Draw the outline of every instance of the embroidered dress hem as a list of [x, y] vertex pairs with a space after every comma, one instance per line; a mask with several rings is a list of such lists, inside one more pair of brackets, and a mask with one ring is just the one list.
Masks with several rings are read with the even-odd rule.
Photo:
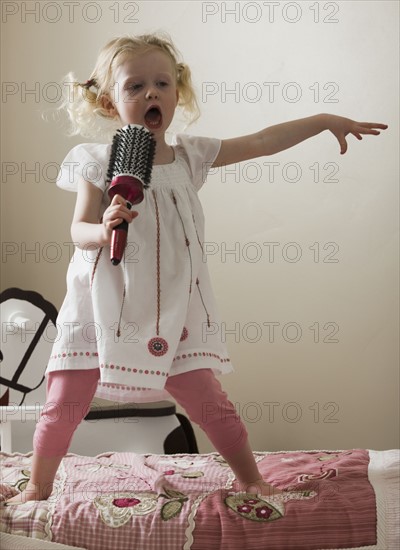
[[[229, 358], [209, 349], [195, 349], [193, 350], [184, 350], [176, 354], [169, 373], [163, 373], [146, 369], [121, 367], [115, 364], [105, 365], [99, 363], [98, 353], [86, 350], [66, 350], [52, 355], [48, 364], [47, 372], [62, 370], [100, 369], [100, 378], [96, 392], [95, 397], [123, 403], [144, 403], [168, 400], [174, 399], [165, 388], [168, 377], [181, 374], [195, 370], [210, 368], [216, 376], [231, 373], [234, 369]], [[142, 381], [143, 387], [124, 384], [122, 382], [131, 372], [137, 382], [139, 376]], [[151, 383], [153, 387], [147, 387], [145, 383]]]
[[[121, 385], [113, 383], [99, 382], [95, 397], [119, 403], [151, 403], [159, 401], [171, 400], [174, 401], [174, 398], [166, 389], [158, 390], [151, 388], [141, 388]], [[215, 367], [215, 361], [206, 365], [204, 364], [196, 369], [188, 364], [186, 366], [182, 365], [182, 370], [174, 374], [170, 374], [169, 377], [191, 371], [205, 368], [211, 368], [213, 372], [216, 376], [224, 374], [228, 374], [234, 370], [231, 366], [229, 370], [226, 366], [222, 371], [220, 367]]]

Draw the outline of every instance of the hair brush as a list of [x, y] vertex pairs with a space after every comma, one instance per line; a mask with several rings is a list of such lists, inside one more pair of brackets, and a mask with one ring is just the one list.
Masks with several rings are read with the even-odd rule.
[[[117, 193], [127, 200], [127, 206], [130, 210], [132, 205], [140, 203], [144, 199], [143, 189], [147, 189], [150, 183], [156, 144], [154, 137], [145, 127], [134, 124], [129, 124], [118, 130], [113, 139], [107, 175], [107, 181], [112, 181], [107, 192], [111, 200]], [[124, 221], [114, 228], [112, 233], [110, 259], [113, 265], [118, 265], [122, 259], [126, 245], [128, 229], [128, 222]]]

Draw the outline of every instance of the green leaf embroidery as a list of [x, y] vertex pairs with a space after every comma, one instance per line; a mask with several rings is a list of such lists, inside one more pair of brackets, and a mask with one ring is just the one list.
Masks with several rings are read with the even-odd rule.
[[225, 467], [229, 467], [229, 465], [226, 460], [221, 457], [217, 456], [219, 457], [214, 457], [214, 460], [220, 464], [220, 465]]
[[22, 475], [25, 476], [18, 479], [17, 480], [13, 485], [15, 487], [20, 491], [22, 492], [26, 487], [30, 479], [31, 473], [31, 471], [27, 470], [21, 470]]
[[200, 471], [196, 471], [198, 472], [189, 472], [181, 475], [182, 478], [196, 478], [203, 477], [204, 475], [204, 473]]
[[25, 490], [28, 484], [29, 480], [30, 479], [22, 479], [17, 482], [16, 485], [15, 485], [18, 490], [22, 492], [23, 491]]
[[326, 456], [318, 457], [317, 460], [322, 461], [327, 461], [331, 460], [335, 458], [338, 458], [338, 455], [334, 455], [330, 456]]
[[167, 521], [178, 515], [181, 511], [183, 506], [183, 502], [178, 500], [176, 501], [171, 501], [164, 504], [161, 510], [161, 516], [164, 521]]

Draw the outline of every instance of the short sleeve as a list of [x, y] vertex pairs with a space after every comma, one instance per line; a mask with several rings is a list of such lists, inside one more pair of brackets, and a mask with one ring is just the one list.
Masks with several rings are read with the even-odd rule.
[[107, 186], [106, 182], [107, 176], [109, 158], [111, 151], [111, 145], [95, 143], [80, 144], [71, 149], [63, 161], [60, 167], [56, 182], [57, 186], [68, 191], [77, 192], [80, 178], [85, 179], [100, 189], [104, 192]]
[[192, 176], [192, 182], [198, 192], [205, 182], [210, 169], [218, 154], [221, 146], [221, 140], [216, 138], [194, 136], [183, 134], [177, 134], [173, 136], [171, 144], [177, 148], [179, 153], [185, 157], [188, 163]]

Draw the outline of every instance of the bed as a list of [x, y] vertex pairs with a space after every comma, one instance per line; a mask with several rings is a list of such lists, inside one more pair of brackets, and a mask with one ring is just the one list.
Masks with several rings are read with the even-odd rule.
[[[15, 507], [2, 507], [0, 528], [3, 538], [2, 550], [6, 550], [5, 542], [25, 538], [26, 546], [10, 546], [10, 548], [27, 548], [41, 540], [43, 549], [61, 544], [91, 550], [219, 550], [248, 550], [271, 549], [276, 550], [349, 549], [388, 550], [400, 548], [399, 523], [399, 450], [380, 451], [354, 449], [337, 451], [253, 452], [265, 479], [287, 492], [284, 501], [269, 501], [256, 495], [240, 492], [232, 471], [218, 453], [164, 455], [109, 452], [92, 457], [68, 454], [61, 463], [52, 494], [48, 501], [31, 502]], [[30, 475], [31, 454], [0, 453], [1, 471], [0, 495], [3, 500], [23, 489]]]

